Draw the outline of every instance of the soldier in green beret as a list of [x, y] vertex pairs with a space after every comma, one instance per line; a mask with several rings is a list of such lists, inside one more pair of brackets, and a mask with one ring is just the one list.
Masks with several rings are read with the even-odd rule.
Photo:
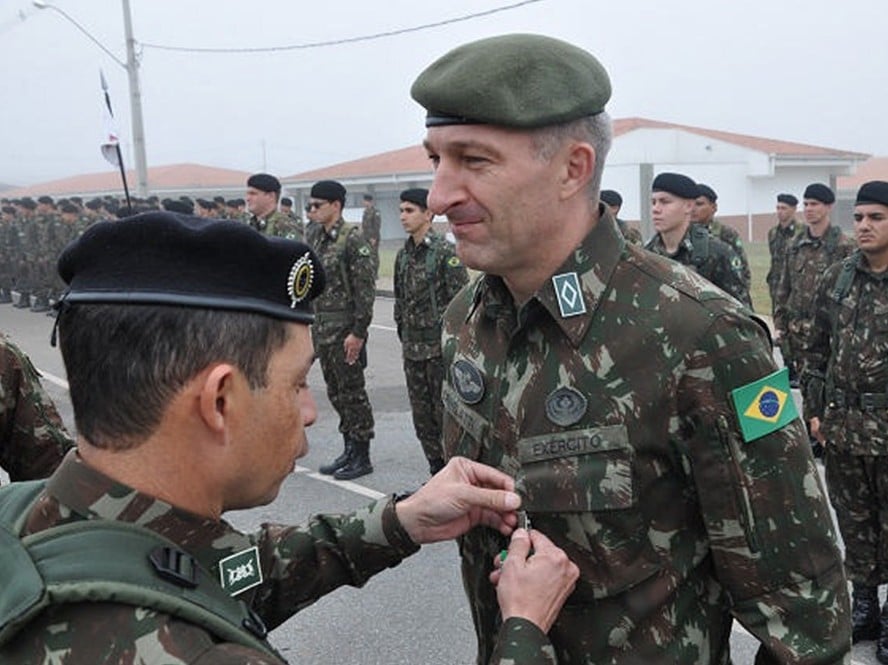
[[[757, 662], [836, 664], [849, 656], [850, 636], [848, 591], [825, 494], [790, 393], [787, 375], [774, 364], [766, 328], [744, 307], [685, 266], [626, 243], [598, 196], [613, 127], [604, 109], [612, 88], [603, 66], [585, 50], [546, 36], [519, 34], [490, 38], [459, 46], [428, 66], [413, 83], [411, 96], [427, 110], [425, 146], [436, 173], [427, 201], [433, 213], [448, 216], [462, 262], [483, 272], [456, 297], [445, 314], [443, 338], [444, 368], [444, 456], [466, 456], [495, 466], [514, 476], [523, 499], [521, 520], [559, 545], [581, 570], [576, 589], [549, 626], [527, 626], [522, 644], [511, 644], [516, 663], [727, 663], [732, 622], [737, 619], [760, 643]], [[503, 621], [489, 576], [505, 540], [495, 531], [475, 528], [461, 538], [462, 571], [478, 639], [478, 664], [497, 652], [496, 633]]]

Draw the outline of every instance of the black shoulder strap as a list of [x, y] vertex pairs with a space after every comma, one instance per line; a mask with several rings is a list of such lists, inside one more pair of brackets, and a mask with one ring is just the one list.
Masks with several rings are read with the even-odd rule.
[[[196, 560], [156, 533], [134, 524], [104, 520], [84, 520], [55, 527], [21, 538], [9, 527], [20, 520], [13, 510], [24, 505], [25, 513], [42, 488], [42, 481], [37, 493], [27, 492], [32, 502], [25, 503], [26, 488], [7, 494], [12, 485], [0, 492], [0, 571], [11, 573], [0, 597], [0, 645], [9, 640], [22, 628], [50, 605], [109, 600], [123, 604], [151, 608], [202, 627], [221, 640], [244, 645], [283, 660], [265, 639], [267, 631], [260, 618], [244, 603], [229, 596], [207, 571], [201, 568]], [[101, 557], [84, 556], [84, 552], [115, 552], [121, 555]]]
[[691, 223], [691, 241], [693, 247], [691, 257], [691, 261], [695, 266], [700, 267], [708, 260], [710, 252], [710, 231], [700, 224]]

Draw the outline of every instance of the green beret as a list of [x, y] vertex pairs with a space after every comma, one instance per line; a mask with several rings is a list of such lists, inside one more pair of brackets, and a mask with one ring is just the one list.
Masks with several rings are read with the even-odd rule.
[[611, 85], [606, 71], [596, 58], [585, 50], [560, 40], [535, 34], [513, 34], [479, 40], [457, 47], [434, 62], [421, 73], [411, 88], [411, 96], [427, 110], [426, 127], [454, 124], [486, 124], [525, 129], [554, 125], [601, 113], [611, 94]]

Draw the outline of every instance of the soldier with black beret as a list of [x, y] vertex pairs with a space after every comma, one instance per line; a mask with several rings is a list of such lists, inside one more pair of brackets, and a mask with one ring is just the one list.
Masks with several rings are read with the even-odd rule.
[[[751, 282], [751, 271], [748, 259], [739, 234], [736, 229], [719, 221], [715, 216], [718, 209], [717, 194], [713, 188], [703, 183], [697, 183], [698, 191], [691, 217], [692, 223], [704, 226], [714, 236], [729, 246], [741, 261], [741, 277], [743, 281], [746, 293], [750, 294]], [[751, 306], [751, 294], [747, 303]]]
[[[888, 181], [869, 181], [859, 188], [854, 207], [854, 228], [857, 250], [844, 260], [829, 266], [818, 282], [811, 312], [812, 323], [809, 334], [802, 339], [800, 354], [806, 418], [810, 419], [810, 430], [823, 446], [827, 485], [845, 548], [845, 570], [853, 585], [852, 641], [877, 640], [876, 656], [880, 663], [888, 663], [888, 602], [880, 609], [879, 586], [888, 583], [888, 495], [882, 489], [888, 477], [888, 328], [885, 314], [888, 310]], [[819, 196], [830, 198], [824, 191], [806, 191], [806, 197]]]
[[776, 210], [777, 224], [768, 230], [768, 240], [770, 259], [770, 266], [766, 278], [771, 300], [771, 311], [773, 316], [777, 306], [777, 287], [790, 244], [804, 231], [804, 225], [795, 218], [799, 199], [793, 195], [788, 193], [777, 194]]
[[382, 224], [381, 215], [375, 204], [373, 195], [369, 193], [365, 193], [362, 198], [364, 209], [362, 214], [361, 229], [365, 239], [372, 250], [376, 264], [376, 274], [378, 278], [379, 258], [379, 246], [381, 238], [381, 228]]
[[622, 197], [617, 191], [608, 189], [600, 192], [600, 198], [609, 208], [617, 224], [619, 229], [628, 242], [639, 245], [642, 244], [642, 237], [641, 233], [638, 229], [631, 227], [623, 220], [618, 217], [623, 201]]
[[656, 234], [645, 244], [645, 249], [692, 267], [695, 271], [746, 305], [751, 306], [749, 291], [743, 280], [742, 261], [730, 246], [710, 233], [706, 225], [692, 223], [692, 217], [700, 191], [699, 187], [692, 179], [682, 174], [666, 172], [657, 175], [652, 184], [652, 219]]
[[373, 472], [369, 450], [374, 433], [374, 418], [366, 389], [364, 372], [367, 364], [367, 341], [375, 296], [375, 264], [372, 251], [358, 226], [346, 224], [342, 216], [347, 191], [339, 181], [323, 180], [314, 184], [310, 191], [310, 204], [317, 227], [311, 234], [311, 242], [327, 271], [330, 288], [313, 304], [317, 320], [312, 333], [330, 401], [340, 418], [339, 430], [343, 438], [343, 450], [333, 461], [320, 467], [319, 472], [347, 481]]
[[278, 209], [278, 204], [281, 191], [281, 183], [275, 176], [265, 173], [258, 173], [250, 176], [247, 181], [246, 200], [246, 207], [249, 214], [248, 223], [254, 229], [265, 234], [300, 240], [304, 238], [304, 230], [287, 215]]
[[[820, 183], [812, 183], [806, 187], [803, 196], [805, 227], [788, 246], [787, 252], [775, 290], [774, 323], [776, 340], [780, 346], [784, 361], [790, 369], [793, 378], [797, 378], [800, 369], [797, 354], [804, 337], [810, 331], [813, 299], [817, 282], [829, 266], [847, 257], [854, 249], [853, 243], [838, 226], [832, 225], [830, 217], [835, 195], [827, 185]], [[816, 441], [812, 441], [817, 454], [822, 453]]]
[[[410, 92], [426, 111], [425, 148], [436, 173], [428, 197], [429, 210], [449, 219], [460, 260], [481, 274], [454, 298], [444, 317], [443, 449], [446, 457], [462, 455], [492, 464], [514, 476], [524, 499], [522, 519], [535, 550], [529, 559], [496, 565], [504, 538], [476, 528], [461, 538], [462, 573], [479, 642], [478, 664], [505, 655], [520, 663], [728, 663], [732, 621], [737, 620], [760, 642], [758, 662], [837, 663], [848, 657], [850, 643], [848, 592], [825, 495], [792, 399], [785, 371], [775, 366], [767, 332], [742, 304], [685, 266], [626, 243], [598, 194], [613, 128], [604, 110], [612, 89], [606, 71], [593, 55], [576, 46], [541, 35], [515, 34], [479, 40], [454, 48], [420, 73]], [[552, 575], [546, 588], [525, 589], [525, 596], [550, 599], [549, 614], [515, 613], [496, 585], [497, 573], [513, 566], [529, 566], [564, 552], [579, 569], [580, 577]], [[655, 196], [668, 190], [686, 225], [698, 190], [692, 179], [677, 174], [658, 178]], [[523, 637], [503, 650], [495, 640], [497, 631], [517, 628]]]
[[442, 315], [452, 299], [468, 281], [468, 273], [449, 242], [434, 230], [432, 224], [433, 216], [427, 206], [428, 189], [412, 188], [400, 192], [400, 221], [408, 237], [396, 255], [394, 267], [394, 317], [402, 347], [403, 364], [415, 432], [433, 475], [444, 466], [444, 456], [441, 447], [443, 408], [440, 398], [444, 374], [440, 342]]
[[[252, 534], [240, 533], [222, 518], [223, 512], [270, 503], [307, 448], [305, 429], [315, 421], [317, 408], [306, 381], [314, 356], [311, 339], [312, 305], [324, 289], [325, 273], [317, 255], [303, 243], [257, 233], [244, 224], [160, 212], [92, 225], [59, 259], [59, 272], [69, 287], [58, 313], [58, 334], [78, 430], [77, 443], [48, 481], [0, 487], [0, 526], [5, 581], [0, 587], [0, 663], [43, 663], [50, 652], [69, 663], [285, 663], [267, 639], [267, 631], [342, 584], [357, 586], [418, 550], [421, 543], [452, 538], [480, 522], [506, 535], [513, 531], [519, 499], [509, 476], [466, 459], [456, 460], [408, 498], [387, 497], [351, 514], [315, 516], [303, 527], [267, 523]], [[505, 573], [500, 583], [514, 595], [523, 594], [523, 580]], [[518, 561], [529, 554], [519, 541], [508, 553]]]

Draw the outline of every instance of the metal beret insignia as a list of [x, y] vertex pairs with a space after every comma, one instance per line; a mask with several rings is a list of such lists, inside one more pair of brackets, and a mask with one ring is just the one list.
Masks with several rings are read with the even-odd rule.
[[461, 265], [461, 262], [458, 256], [452, 256], [448, 259], [447, 264], [451, 267], [457, 267]]
[[311, 290], [314, 278], [314, 268], [312, 263], [310, 254], [306, 251], [294, 264], [289, 274], [287, 282], [287, 292], [291, 302], [291, 308], [295, 308], [297, 304], [304, 300]]
[[461, 399], [466, 403], [471, 405], [476, 404], [482, 400], [485, 391], [484, 380], [480, 370], [473, 364], [467, 360], [461, 359], [453, 363], [451, 375], [451, 384]]
[[358, 254], [362, 256], [370, 256], [370, 248], [366, 246], [361, 246], [358, 251]]
[[582, 418], [586, 411], [588, 402], [585, 396], [572, 387], [561, 387], [552, 392], [547, 398], [545, 406], [547, 418], [554, 424], [565, 427], [575, 424]]

